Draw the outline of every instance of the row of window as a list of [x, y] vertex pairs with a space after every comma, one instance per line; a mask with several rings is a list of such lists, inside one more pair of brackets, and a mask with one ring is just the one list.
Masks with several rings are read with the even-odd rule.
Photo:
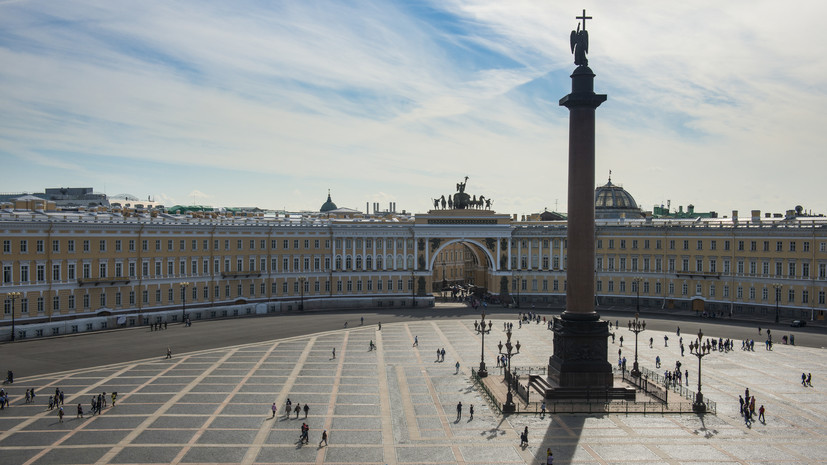
[[[336, 280], [336, 292], [374, 292], [409, 292], [413, 290], [413, 282], [411, 278], [404, 279], [353, 280]], [[311, 295], [311, 283], [313, 292], [317, 293], [322, 292], [329, 293], [331, 289], [331, 283], [328, 279], [323, 281], [296, 280], [292, 281], [292, 294], [289, 294], [290, 283], [286, 281], [281, 283], [271, 282], [271, 296], [278, 296], [280, 286], [282, 295], [292, 295], [306, 294]], [[249, 297], [256, 297], [256, 287], [260, 288], [258, 296], [266, 296], [267, 288], [265, 283], [249, 283], [249, 293], [244, 295], [244, 284], [235, 284], [235, 295], [232, 294], [233, 286], [227, 284], [223, 286], [225, 298]], [[210, 299], [210, 288], [213, 288], [213, 298], [221, 298], [221, 285], [205, 285], [199, 288], [196, 284], [189, 288], [190, 302], [198, 301], [199, 291], [205, 300]], [[24, 314], [29, 313], [29, 298], [17, 299], [16, 310]], [[36, 312], [41, 313], [45, 312], [45, 297], [36, 297]], [[98, 295], [99, 307], [106, 307], [108, 303], [108, 295], [105, 291]], [[119, 291], [114, 293], [114, 306], [118, 308], [123, 306], [122, 293]], [[67, 300], [67, 310], [76, 310], [75, 295], [68, 295]], [[146, 289], [141, 291], [141, 300], [143, 304], [150, 304], [150, 291]], [[82, 295], [82, 304], [84, 309], [90, 309], [91, 298], [88, 293]], [[52, 309], [61, 309], [61, 296], [53, 296], [52, 301]], [[127, 292], [129, 307], [136, 304], [136, 291]], [[154, 303], [161, 303], [163, 294], [161, 289], [154, 289]], [[12, 308], [12, 301], [6, 297], [4, 304], [4, 313], [10, 315]], [[166, 293], [168, 302], [172, 304], [175, 300], [174, 288], [170, 287]], [[185, 301], [187, 297], [187, 288], [181, 287], [179, 301]]]
[[[335, 248], [340, 249], [363, 248], [372, 249], [375, 244], [378, 248], [384, 245], [387, 249], [408, 247], [413, 249], [413, 239], [351, 239], [335, 239]], [[279, 241], [281, 241], [281, 250], [297, 249], [310, 249], [311, 241], [314, 249], [321, 249], [322, 239], [270, 239], [270, 250], [279, 250]], [[110, 241], [114, 244], [114, 252], [131, 251], [136, 251], [136, 240], [132, 239], [125, 241], [127, 246], [124, 250], [124, 240], [100, 239], [97, 243], [99, 252], [107, 252]], [[267, 250], [267, 239], [235, 239], [235, 250], [244, 250], [245, 240], [249, 250], [263, 250]], [[179, 239], [177, 251], [198, 251], [200, 240], [194, 239], [189, 240]], [[749, 251], [759, 251], [759, 241], [737, 240], [737, 251], [747, 251], [747, 242]], [[566, 245], [566, 239], [542, 239], [542, 248], [549, 248], [550, 243], [555, 248]], [[540, 244], [539, 239], [529, 240], [512, 241], [512, 248], [522, 247], [528, 249], [529, 243], [536, 247]], [[18, 241], [20, 253], [29, 253], [29, 239], [23, 239]], [[45, 253], [45, 240], [39, 239], [35, 241], [35, 253]], [[762, 240], [760, 249], [765, 252], [771, 252], [772, 240]], [[3, 253], [12, 253], [12, 241], [7, 239], [3, 241]], [[60, 253], [61, 240], [51, 240], [52, 253]], [[91, 252], [91, 240], [81, 240], [81, 248], [83, 252]], [[798, 241], [788, 240], [786, 251], [796, 252]], [[784, 241], [776, 240], [774, 248], [776, 252], [785, 252]], [[70, 239], [66, 241], [67, 252], [75, 252], [75, 240]], [[166, 251], [174, 251], [176, 240], [166, 239]], [[801, 241], [801, 252], [810, 252], [810, 241]], [[672, 239], [668, 241], [668, 250], [677, 250], [678, 240]], [[231, 250], [232, 239], [223, 239], [223, 251]], [[141, 251], [149, 251], [150, 240], [145, 239], [141, 241]], [[155, 239], [154, 251], [162, 251], [163, 240]], [[210, 240], [202, 239], [200, 250], [208, 251]], [[704, 250], [704, 240], [695, 240], [695, 250]], [[627, 249], [627, 239], [618, 239], [619, 249]], [[709, 240], [709, 250], [717, 250], [718, 240]], [[213, 239], [213, 250], [220, 250], [221, 239]], [[638, 249], [641, 240], [631, 239], [631, 249]], [[648, 250], [653, 242], [649, 239], [643, 239], [643, 249]], [[682, 240], [682, 250], [690, 250], [690, 240]], [[723, 250], [730, 251], [731, 240], [723, 240]], [[608, 249], [615, 249], [615, 239], [607, 239]], [[819, 247], [820, 252], [827, 252], [827, 242], [820, 242]], [[654, 240], [656, 250], [662, 249], [662, 239]], [[324, 239], [324, 249], [330, 249], [331, 239]], [[603, 249], [603, 239], [597, 239], [597, 249]], [[186, 247], [189, 241], [190, 249]]]
[[[789, 287], [787, 291], [787, 303], [796, 303], [797, 292], [795, 288]], [[810, 289], [802, 289], [800, 293], [802, 305], [810, 303]], [[827, 301], [825, 291], [817, 291], [817, 303], [824, 306]], [[769, 303], [770, 287], [762, 287], [761, 292], [761, 300]], [[715, 298], [717, 294], [716, 284], [711, 283], [706, 297]], [[643, 281], [640, 294], [649, 295], [651, 290], [649, 282]], [[689, 283], [683, 282], [681, 286], [681, 296], [688, 297], [690, 287]], [[756, 300], [757, 289], [753, 287], [748, 287], [748, 300]], [[782, 288], [777, 288], [772, 302], [782, 302]], [[739, 285], [736, 289], [736, 298], [740, 300], [744, 299], [744, 287]], [[606, 292], [611, 293], [615, 292], [615, 281], [608, 279]], [[727, 283], [722, 288], [722, 298], [730, 298], [730, 287]], [[669, 282], [667, 286], [667, 296], [675, 295], [675, 283]], [[703, 295], [703, 288], [702, 283], [695, 283], [695, 296]], [[662, 295], [662, 283], [655, 282], [654, 295]], [[619, 281], [618, 292], [626, 294], [626, 281]], [[596, 292], [603, 292], [603, 280], [596, 280]], [[637, 292], [638, 287], [636, 282], [632, 282], [630, 288], [633, 293]]]
[[[156, 260], [152, 262], [148, 259], [141, 262], [141, 277], [188, 276], [199, 276], [199, 260], [195, 259], [189, 260], [189, 270], [187, 270], [187, 260], [179, 260], [177, 274], [174, 260]], [[210, 262], [207, 258], [201, 261], [201, 273], [264, 272], [268, 272], [268, 258], [249, 258], [246, 269], [244, 259], [238, 257], [233, 268], [231, 259], [225, 258], [222, 265], [222, 259], [213, 259], [212, 272], [209, 267]], [[109, 260], [98, 260], [97, 275], [93, 275], [93, 263], [82, 263], [80, 279], [137, 277], [137, 264], [133, 262], [124, 263], [115, 261], [114, 268], [110, 268]], [[317, 257], [281, 257], [281, 272], [329, 271], [331, 267], [331, 257]], [[346, 268], [342, 268], [343, 260], [341, 256], [336, 257], [336, 270], [374, 270], [374, 257], [368, 256], [363, 260], [361, 255], [357, 255], [355, 260], [348, 254], [343, 261]], [[35, 264], [35, 275], [30, 275], [30, 264], [19, 264], [19, 274], [21, 283], [46, 281], [46, 264]], [[408, 269], [413, 267], [413, 256], [409, 255], [405, 261], [401, 255], [396, 257], [396, 262], [390, 254], [385, 259], [380, 255], [375, 258], [376, 269], [384, 269], [385, 263], [395, 268]], [[13, 265], [3, 265], [3, 284], [14, 284]], [[77, 265], [69, 262], [66, 266], [66, 280], [77, 279]], [[52, 281], [62, 281], [60, 264], [54, 263], [52, 267]], [[279, 272], [278, 258], [271, 258], [269, 272]], [[166, 262], [166, 274], [162, 272]], [[150, 266], [155, 274], [150, 275]]]
[[[759, 241], [755, 240], [750, 241], [742, 240], [737, 240], [737, 251], [746, 251], [748, 242], [750, 251], [758, 251], [759, 247]], [[771, 252], [771, 243], [774, 241], [766, 240], [760, 241], [762, 251], [767, 252]], [[787, 251], [796, 253], [798, 241], [794, 240], [787, 241]], [[784, 241], [778, 240], [775, 243], [775, 252], [785, 252]], [[801, 241], [801, 252], [810, 252], [810, 241]], [[718, 250], [718, 240], [708, 240], [708, 244], [709, 250]], [[678, 240], [670, 239], [668, 245], [668, 250], [677, 250], [677, 246]], [[695, 250], [704, 250], [704, 240], [695, 240]], [[685, 239], [680, 241], [682, 242], [682, 250], [690, 250], [690, 240]], [[731, 240], [723, 240], [723, 250], [727, 251], [731, 250]], [[619, 239], [619, 249], [627, 249], [627, 239]], [[631, 239], [631, 249], [638, 249], [640, 240], [636, 239]], [[607, 239], [608, 249], [615, 249], [615, 239]], [[819, 247], [820, 252], [827, 252], [827, 242], [820, 242]], [[660, 250], [662, 247], [663, 240], [655, 239], [655, 250]], [[643, 239], [643, 249], [650, 249], [651, 240]], [[603, 249], [603, 239], [597, 239], [597, 249]]]
[[[627, 261], [627, 257], [607, 257], [604, 262], [604, 257], [596, 257], [596, 266], [599, 271], [624, 271], [662, 272], [663, 258], [654, 258], [654, 268], [651, 267], [651, 259], [647, 257], [640, 259], [633, 257]], [[715, 258], [706, 259], [708, 265], [705, 270], [703, 258], [694, 259], [694, 268], [689, 258], [681, 258], [681, 268], [677, 268], [677, 258], [667, 258], [667, 272], [708, 273], [719, 273], [717, 265], [719, 261]], [[784, 275], [784, 262], [776, 261], [774, 265], [774, 276], [778, 277], [785, 276], [791, 278], [810, 278], [810, 263], [805, 262], [799, 263], [792, 261], [787, 262], [786, 270], [788, 274]], [[762, 261], [760, 275], [758, 268], [759, 263], [755, 261], [746, 262], [739, 259], [736, 263], [736, 274], [741, 275], [748, 274], [754, 276], [771, 276], [771, 261]], [[827, 263], [818, 263], [818, 279], [827, 279]], [[731, 273], [731, 259], [722, 259], [722, 273], [726, 275]]]
[[[355, 246], [357, 249], [379, 247], [383, 245], [388, 249], [408, 247], [413, 250], [413, 241], [409, 239], [377, 239], [365, 238], [351, 239], [335, 239], [335, 246], [339, 249], [345, 248], [350, 249]], [[293, 250], [310, 249], [312, 244], [313, 249], [322, 249], [322, 239], [269, 239], [270, 250], [291, 250], [291, 244]], [[199, 251], [199, 241], [201, 245], [201, 250], [208, 251], [210, 243], [208, 239], [175, 240], [166, 239], [166, 251], [175, 251], [177, 241], [177, 251]], [[99, 239], [97, 243], [97, 250], [105, 253], [112, 242], [115, 252], [127, 251], [132, 252], [136, 251], [136, 240], [130, 239], [125, 241], [120, 239]], [[248, 250], [267, 250], [267, 239], [235, 239], [235, 250], [244, 250], [245, 241], [248, 246]], [[218, 251], [223, 240], [223, 250], [231, 250], [232, 240], [228, 239], [213, 239], [213, 250]], [[23, 253], [29, 253], [29, 239], [18, 240], [18, 252]], [[36, 253], [45, 253], [45, 240], [39, 239], [34, 241]], [[90, 252], [92, 247], [92, 240], [85, 239], [80, 241], [82, 252]], [[61, 241], [56, 239], [51, 241], [52, 252], [58, 254], [61, 250]], [[76, 252], [76, 243], [74, 239], [66, 240], [66, 248], [68, 252]], [[3, 243], [3, 253], [12, 253], [12, 240], [6, 239]], [[141, 242], [141, 251], [150, 251], [150, 240], [144, 239]], [[161, 251], [164, 240], [156, 239], [154, 243], [154, 251]], [[324, 239], [324, 249], [331, 249], [331, 239]], [[187, 249], [188, 242], [191, 247]]]

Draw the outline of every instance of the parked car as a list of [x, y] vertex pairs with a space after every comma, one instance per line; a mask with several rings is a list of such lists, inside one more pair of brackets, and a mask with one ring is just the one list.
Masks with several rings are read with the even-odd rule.
[[791, 324], [792, 327], [802, 327], [806, 326], [806, 321], [800, 320], [793, 320]]

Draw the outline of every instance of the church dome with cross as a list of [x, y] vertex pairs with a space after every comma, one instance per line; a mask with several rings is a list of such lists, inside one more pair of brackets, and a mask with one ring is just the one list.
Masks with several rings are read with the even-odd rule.
[[337, 209], [337, 205], [332, 201], [331, 196], [329, 191], [328, 196], [326, 202], [322, 205], [320, 209], [320, 213], [325, 213]]
[[610, 174], [607, 184], [595, 188], [595, 218], [608, 219], [625, 217], [626, 218], [639, 218], [643, 216], [642, 212], [634, 198], [622, 187], [612, 183]]

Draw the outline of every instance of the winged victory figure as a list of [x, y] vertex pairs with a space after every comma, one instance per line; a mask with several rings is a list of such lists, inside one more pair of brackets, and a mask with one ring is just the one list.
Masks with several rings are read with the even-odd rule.
[[570, 36], [571, 50], [575, 58], [574, 63], [579, 66], [588, 66], [588, 61], [586, 55], [588, 52], [588, 33], [585, 29], [581, 30], [579, 23], [576, 31], [572, 31]]

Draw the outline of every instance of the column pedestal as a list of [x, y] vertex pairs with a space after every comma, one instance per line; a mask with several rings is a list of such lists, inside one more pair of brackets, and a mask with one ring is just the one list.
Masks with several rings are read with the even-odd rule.
[[549, 359], [548, 371], [550, 381], [559, 388], [587, 388], [593, 390], [613, 387], [612, 370], [611, 364], [607, 361], [608, 341], [609, 334], [607, 322], [599, 320], [596, 313], [591, 319], [574, 319], [563, 317], [555, 317], [553, 323], [553, 338], [554, 353]]

